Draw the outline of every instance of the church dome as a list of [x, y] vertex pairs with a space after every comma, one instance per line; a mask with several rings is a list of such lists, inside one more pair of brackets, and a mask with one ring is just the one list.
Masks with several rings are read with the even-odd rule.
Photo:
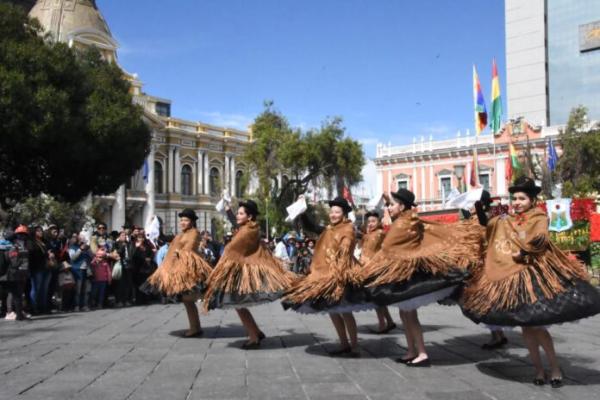
[[36, 4], [29, 13], [29, 17], [38, 19], [44, 30], [52, 35], [55, 40], [79, 47], [94, 46], [100, 50], [107, 60], [112, 61], [116, 59], [117, 42], [113, 39], [107, 24], [97, 7], [95, 0], [37, 0]]

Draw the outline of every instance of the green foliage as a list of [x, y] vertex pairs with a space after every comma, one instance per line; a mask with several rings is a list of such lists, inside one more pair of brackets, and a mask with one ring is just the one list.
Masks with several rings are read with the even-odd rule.
[[562, 146], [563, 151], [558, 164], [558, 172], [563, 182], [563, 197], [569, 197], [577, 196], [584, 197], [600, 191], [600, 127], [597, 123], [590, 127], [587, 120], [587, 111], [585, 107], [580, 106], [572, 110], [566, 128], [560, 133], [559, 141]]
[[76, 202], [89, 193], [106, 194], [113, 192], [139, 168], [148, 150], [151, 138], [149, 129], [143, 122], [141, 109], [133, 105], [128, 82], [124, 80], [122, 71], [115, 65], [104, 62], [96, 49], [80, 53], [62, 43], [54, 43], [40, 36], [41, 29], [36, 21], [29, 21], [23, 9], [0, 3], [0, 129], [0, 185], [3, 189], [0, 202], [6, 206], [25, 198], [45, 193], [69, 202]]
[[[244, 160], [250, 171], [257, 175], [259, 186], [257, 198], [263, 212], [262, 219], [269, 218], [270, 227], [275, 226], [278, 232], [284, 229], [285, 208], [301, 194], [306, 192], [310, 184], [318, 188], [326, 188], [331, 189], [333, 185], [340, 195], [344, 186], [351, 186], [361, 181], [361, 171], [365, 161], [361, 144], [345, 136], [345, 129], [340, 118], [331, 118], [324, 121], [319, 129], [313, 129], [303, 133], [300, 129], [292, 129], [287, 120], [280, 112], [274, 109], [272, 102], [266, 102], [264, 111], [256, 118], [253, 127], [254, 144], [248, 147], [244, 155]], [[276, 186], [277, 178], [280, 173], [289, 177], [288, 181], [283, 183], [281, 188]]]
[[55, 224], [64, 230], [68, 233], [79, 232], [87, 220], [83, 207], [78, 203], [73, 204], [69, 203], [61, 202], [47, 195], [40, 195], [40, 196], [28, 198], [11, 208], [8, 214], [7, 226], [15, 226], [18, 224], [32, 225], [33, 224], [45, 226]]

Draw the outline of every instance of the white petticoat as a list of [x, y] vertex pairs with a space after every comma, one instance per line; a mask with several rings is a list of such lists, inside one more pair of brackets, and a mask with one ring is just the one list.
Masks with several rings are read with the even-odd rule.
[[418, 308], [444, 299], [451, 295], [454, 292], [458, 285], [453, 286], [442, 289], [423, 295], [403, 301], [396, 303], [391, 304], [391, 306], [396, 306], [402, 311], [410, 311], [418, 309]]

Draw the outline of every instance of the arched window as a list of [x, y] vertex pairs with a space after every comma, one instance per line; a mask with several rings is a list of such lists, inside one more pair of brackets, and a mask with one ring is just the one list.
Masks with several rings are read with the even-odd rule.
[[212, 196], [216, 196], [219, 195], [220, 189], [220, 174], [218, 168], [214, 167], [210, 169], [210, 192]]
[[161, 163], [155, 160], [154, 165], [154, 187], [155, 193], [159, 194], [163, 193], [163, 168]]
[[236, 191], [235, 195], [238, 199], [243, 197], [243, 193], [244, 191], [242, 187], [242, 182], [243, 172], [239, 170], [236, 172], [235, 181], [235, 185]]
[[192, 170], [190, 166], [185, 164], [182, 168], [181, 173], [181, 191], [183, 195], [192, 195]]

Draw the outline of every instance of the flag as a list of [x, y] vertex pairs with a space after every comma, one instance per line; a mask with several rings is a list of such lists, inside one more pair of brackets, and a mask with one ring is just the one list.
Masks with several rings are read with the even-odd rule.
[[547, 162], [548, 168], [552, 173], [556, 168], [558, 161], [558, 157], [555, 146], [554, 146], [552, 138], [550, 137], [548, 145], [548, 151], [547, 149], [548, 158]]
[[146, 184], [148, 183], [149, 171], [149, 165], [147, 159], [144, 160], [143, 169], [143, 179]]
[[513, 177], [514, 173], [521, 168], [518, 158], [518, 154], [513, 144], [511, 142], [509, 145], [509, 160], [507, 160], [506, 169], [506, 176], [509, 182], [511, 182]]
[[473, 156], [471, 170], [470, 183], [471, 187], [475, 188], [479, 187], [479, 178], [478, 161], [478, 157], [477, 150], [476, 146], [473, 150]]
[[476, 69], [475, 65], [473, 65], [473, 86], [474, 112], [475, 123], [476, 135], [480, 135], [481, 131], [483, 131], [487, 125], [487, 112], [480, 83]]
[[495, 134], [499, 132], [501, 128], [502, 106], [500, 91], [500, 87], [496, 63], [494, 58], [492, 69], [492, 83], [491, 106], [490, 127], [493, 134]]
[[354, 202], [349, 188], [346, 186], [344, 186], [343, 191], [343, 198], [347, 200], [350, 205], [354, 206]]

